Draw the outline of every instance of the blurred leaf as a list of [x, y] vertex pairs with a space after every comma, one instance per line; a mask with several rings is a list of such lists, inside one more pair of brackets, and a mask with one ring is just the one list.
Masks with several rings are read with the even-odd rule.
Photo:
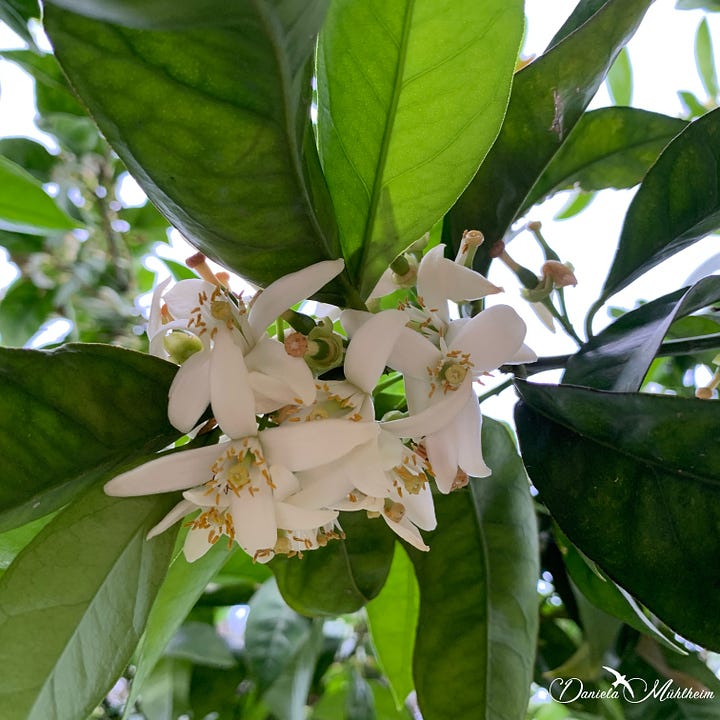
[[678, 91], [678, 96], [682, 103], [685, 107], [690, 119], [699, 118], [707, 113], [708, 109], [694, 94], [688, 91]]
[[189, 709], [189, 696], [192, 667], [191, 662], [170, 658], [164, 658], [158, 664], [149, 678], [147, 690], [143, 697], [142, 708], [143, 716], [155, 720], [175, 720]]
[[695, 40], [695, 56], [697, 68], [704, 87], [707, 93], [710, 98], [716, 98], [718, 94], [718, 81], [714, 58], [713, 46], [708, 24], [707, 19], [703, 18], [698, 27]]
[[0, 303], [0, 344], [11, 347], [22, 347], [37, 331], [53, 310], [54, 302], [54, 292], [38, 287], [30, 280], [20, 277], [8, 288]]
[[618, 55], [615, 61], [608, 72], [606, 79], [607, 88], [613, 103], [617, 106], [628, 106], [632, 105], [633, 83], [632, 68], [627, 48], [624, 47]]
[[[44, 23], [64, 70], [117, 153], [156, 206], [198, 249], [262, 286], [281, 276], [324, 259], [339, 257], [339, 249], [331, 234], [325, 237], [309, 197], [323, 188], [309, 185], [304, 174], [301, 149], [309, 116], [311, 88], [307, 68], [328, 0], [313, 0], [300, 6], [287, 0], [267, 0], [233, 5], [232, 19], [204, 8], [206, 22], [189, 22], [200, 12], [187, 5], [175, 6], [176, 21], [194, 26], [182, 31], [135, 30], [96, 21], [48, 6]], [[330, 297], [340, 300], [339, 280]], [[352, 297], [354, 290], [346, 286], [344, 292]]]
[[345, 707], [344, 720], [376, 720], [374, 702], [374, 696], [368, 683], [356, 668], [351, 668], [350, 673], [349, 689], [345, 702]]
[[176, 367], [156, 358], [115, 347], [96, 345], [68, 345], [52, 352], [0, 348], [0, 455], [3, 459], [0, 478], [0, 530], [16, 527], [60, 507], [87, 486], [117, 469], [164, 447], [179, 435], [168, 422], [166, 412], [168, 392]]
[[671, 140], [688, 125], [685, 121], [660, 114], [632, 108], [609, 107], [585, 113], [580, 119], [564, 144], [555, 155], [534, 186], [523, 206], [522, 212], [557, 191], [576, 186], [585, 191], [601, 190], [609, 187], [618, 188], [632, 187], [641, 181], [658, 156]]
[[217, 633], [213, 625], [194, 621], [185, 623], [173, 635], [164, 652], [165, 657], [182, 660], [186, 660], [194, 664], [226, 669], [236, 665], [235, 659], [227, 644]]
[[299, 615], [286, 604], [279, 593], [275, 579], [270, 579], [258, 591], [250, 602], [250, 608], [245, 633], [245, 651], [252, 672], [257, 681], [260, 692], [265, 692], [283, 673], [292, 662], [294, 657], [310, 637], [312, 625], [311, 621]]
[[350, 512], [341, 514], [340, 522], [346, 534], [346, 539], [329, 542], [322, 550], [305, 553], [301, 561], [297, 558], [277, 557], [269, 564], [277, 580], [278, 586], [286, 602], [297, 611], [306, 615], [334, 615], [356, 611], [377, 595], [383, 587], [393, 559], [394, 536], [383, 521], [367, 519], [362, 512]]
[[28, 29], [28, 21], [32, 18], [40, 19], [41, 13], [38, 0], [2, 0], [0, 3], [0, 20], [8, 25], [15, 33], [19, 35], [24, 42], [28, 43], [31, 48], [36, 49], [36, 44], [31, 34]]
[[338, 0], [331, 4], [318, 46], [318, 142], [320, 155], [338, 219], [340, 239], [351, 277], [363, 298], [368, 296], [383, 271], [397, 254], [420, 237], [449, 209], [475, 173], [497, 135], [504, 116], [522, 29], [522, 4], [516, 0], [461, 0], [440, 5], [432, 1], [392, 0], [371, 4], [361, 0]]
[[68, 230], [78, 227], [77, 223], [58, 207], [53, 199], [47, 195], [38, 181], [20, 166], [3, 157], [0, 157], [0, 229], [8, 231], [35, 234], [44, 234], [48, 231]]
[[676, 8], [682, 10], [703, 9], [709, 11], [720, 11], [720, 0], [677, 0], [676, 4]]
[[178, 281], [185, 279], [192, 279], [197, 278], [196, 273], [186, 266], [172, 260], [161, 258], [162, 261], [166, 266], [175, 280]]
[[78, 156], [95, 151], [100, 149], [102, 142], [96, 127], [88, 117], [75, 115], [68, 113], [49, 113], [36, 119], [36, 123], [40, 129], [56, 137], [62, 146]]
[[706, 600], [707, 588], [720, 584], [720, 568], [716, 561], [719, 551], [716, 529], [720, 521], [720, 450], [715, 442], [720, 408], [715, 402], [666, 396], [607, 392], [565, 386], [553, 387], [517, 381], [517, 389], [523, 401], [515, 410], [518, 433], [528, 472], [542, 499], [568, 538], [606, 573], [679, 634], [710, 649], [720, 648], [720, 611]]
[[[190, 706], [192, 710], [192, 717], [204, 720], [209, 716], [219, 720], [238, 720], [247, 716], [238, 711], [238, 705], [242, 702], [240, 697], [241, 693], [239, 686], [246, 676], [246, 669], [241, 667], [224, 670], [199, 666], [193, 666], [190, 690]], [[217, 717], [211, 714], [217, 712]]]
[[595, 197], [595, 192], [576, 191], [571, 197], [564, 207], [554, 216], [553, 220], [562, 220], [571, 218], [579, 214], [589, 206]]
[[369, 602], [366, 609], [373, 647], [380, 666], [391, 687], [397, 706], [401, 706], [414, 687], [412, 675], [412, 662], [419, 608], [419, 590], [413, 567], [402, 546], [396, 543], [393, 561], [387, 581], [378, 596]]
[[49, 153], [45, 147], [36, 141], [23, 137], [6, 137], [0, 139], [0, 154], [23, 168], [41, 182], [45, 183], [50, 181], [52, 168], [58, 161], [58, 157]]
[[87, 717], [116, 681], [130, 659], [167, 566], [174, 540], [172, 531], [146, 542], [145, 535], [170, 508], [168, 497], [108, 498], [100, 487], [95, 487], [58, 514], [18, 556], [0, 579], [0, 669], [3, 679], [0, 691], [0, 715], [6, 720], [43, 720]]
[[645, 304], [623, 315], [600, 333], [592, 338], [568, 361], [563, 379], [563, 384], [582, 385], [604, 390], [631, 391], [638, 390], [660, 346], [674, 321], [706, 307], [720, 299], [720, 277], [710, 276], [700, 281], [690, 289], [684, 288]]
[[[475, 177], [448, 215], [443, 236], [456, 248], [464, 229], [475, 228], [484, 232], [487, 249], [502, 238], [525, 204], [525, 199], [545, 168], [555, 155], [596, 92], [618, 53], [635, 31], [652, 0], [608, 0], [591, 18], [545, 54], [516, 74], [506, 118], [498, 138]], [[476, 267], [483, 270], [489, 262], [486, 249], [476, 257]]]
[[709, 233], [720, 225], [720, 108], [693, 122], [668, 145], [644, 179], [627, 212], [616, 254], [601, 295], [596, 307], [651, 268]]
[[446, 720], [449, 706], [454, 720], [522, 720], [526, 709], [536, 647], [538, 554], [534, 511], [526, 474], [506, 426], [485, 417], [483, 423], [483, 447], [486, 461], [494, 472], [489, 478], [473, 479], [468, 489], [445, 496], [436, 496], [437, 530], [428, 534], [429, 553], [410, 552], [420, 589], [420, 613], [413, 666], [418, 701], [424, 720]]
[[13, 233], [0, 230], [0, 245], [8, 250], [12, 258], [19, 256], [24, 256], [34, 252], [42, 251], [45, 242], [45, 238], [38, 236], [28, 235], [24, 233]]

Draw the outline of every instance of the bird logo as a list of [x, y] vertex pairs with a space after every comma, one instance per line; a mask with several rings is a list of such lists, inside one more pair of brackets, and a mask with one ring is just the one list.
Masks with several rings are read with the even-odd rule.
[[618, 684], [623, 687], [623, 691], [627, 691], [632, 699], [634, 697], [634, 693], [630, 684], [627, 679], [625, 675], [621, 674], [612, 668], [607, 666], [603, 666], [603, 669], [609, 673], [615, 678], [611, 685], [612, 689], [617, 689]]

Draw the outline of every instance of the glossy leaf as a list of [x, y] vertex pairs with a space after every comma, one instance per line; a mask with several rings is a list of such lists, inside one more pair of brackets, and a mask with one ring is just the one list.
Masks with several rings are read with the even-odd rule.
[[599, 10], [603, 7], [607, 0], [580, 0], [571, 13], [549, 43], [544, 53], [546, 53], [585, 23]]
[[720, 109], [709, 113], [691, 124], [669, 144], [647, 175], [628, 209], [616, 254], [597, 305], [659, 263], [706, 235], [720, 225]]
[[23, 548], [30, 543], [33, 539], [54, 516], [50, 514], [31, 522], [0, 534], [0, 575], [4, 572]]
[[474, 479], [467, 490], [436, 498], [438, 529], [427, 536], [430, 553], [411, 552], [420, 590], [420, 612], [413, 668], [418, 701], [424, 720], [446, 720], [449, 706], [455, 720], [522, 720], [526, 709], [536, 643], [538, 555], [535, 516], [524, 470], [507, 428], [487, 418], [483, 421], [483, 446], [486, 461], [494, 473], [488, 478]]
[[609, 188], [628, 188], [640, 182], [665, 146], [688, 125], [685, 121], [660, 114], [632, 108], [618, 107], [608, 107], [585, 113], [578, 122], [566, 141], [541, 175], [524, 204], [522, 212], [556, 191], [576, 186], [587, 192]]
[[[306, 180], [301, 150], [309, 117], [310, 79], [306, 69], [326, 7], [326, 0], [314, 0], [301, 6], [287, 0], [260, 0], [234, 5], [231, 21], [222, 13], [207, 12], [205, 23], [180, 31], [148, 31], [111, 25], [48, 6], [44, 22], [61, 65], [107, 138], [156, 206], [199, 249], [261, 286], [316, 261], [340, 256], [339, 247], [320, 228], [310, 199], [323, 188]], [[175, 5], [178, 19], [197, 16], [197, 7]]]
[[0, 715], [6, 720], [58, 720], [87, 717], [116, 681], [129, 660], [142, 631], [153, 600], [167, 568], [174, 539], [172, 532], [147, 542], [144, 537], [169, 508], [168, 497], [121, 499], [107, 497], [100, 488], [93, 488], [56, 516], [18, 556], [0, 579], [0, 664], [3, 680], [0, 690]]
[[366, 609], [373, 647], [380, 666], [391, 687], [396, 704], [399, 708], [414, 687], [412, 675], [412, 664], [419, 607], [419, 591], [412, 563], [401, 545], [396, 543], [393, 561], [388, 578], [380, 593], [368, 603]]
[[632, 68], [627, 50], [627, 48], [623, 48], [608, 72], [606, 80], [608, 91], [614, 104], [620, 106], [630, 106], [632, 102], [633, 84]]
[[632, 391], [638, 390], [660, 346], [674, 321], [708, 306], [720, 299], [720, 278], [712, 276], [702, 280], [689, 289], [684, 288], [645, 304], [623, 315], [607, 328], [587, 342], [568, 362], [563, 379], [564, 384], [583, 385], [603, 390]]
[[13, 232], [21, 232], [33, 234], [45, 234], [49, 231], [63, 231], [78, 227], [77, 223], [58, 207], [53, 199], [45, 193], [40, 182], [20, 166], [4, 157], [0, 157], [0, 229]]
[[338, 218], [341, 244], [353, 278], [363, 297], [367, 297], [381, 274], [397, 254], [424, 234], [450, 208], [472, 177], [496, 137], [505, 112], [522, 29], [522, 4], [516, 0], [460, 0], [442, 6], [432, 0], [390, 0], [381, 3], [362, 0], [339, 0], [331, 4], [320, 38], [318, 54], [318, 140], [321, 159]]
[[0, 21], [5, 23], [26, 42], [35, 49], [35, 41], [28, 29], [27, 23], [32, 18], [40, 19], [41, 13], [38, 0], [3, 0], [0, 4]]
[[524, 402], [516, 410], [516, 423], [523, 455], [530, 476], [542, 499], [563, 531], [576, 546], [610, 576], [676, 632], [708, 648], [720, 648], [720, 612], [706, 599], [706, 589], [720, 583], [720, 570], [716, 560], [720, 551], [715, 530], [720, 522], [720, 454], [714, 441], [720, 410], [715, 402], [655, 395], [605, 392], [574, 387], [538, 385], [517, 381], [517, 389]]
[[357, 611], [379, 593], [387, 577], [393, 558], [394, 536], [382, 520], [369, 520], [359, 511], [340, 515], [340, 523], [346, 534], [346, 540], [332, 541], [321, 551], [315, 551], [304, 554], [303, 559], [279, 557], [274, 559], [270, 565], [285, 601], [296, 611], [306, 615], [334, 615]]
[[[502, 238], [525, 204], [525, 200], [540, 175], [558, 151], [599, 87], [618, 53], [634, 32], [652, 0], [608, 0], [588, 20], [542, 56], [516, 74], [505, 121], [497, 140], [477, 174], [449, 214], [444, 231], [445, 239], [456, 247], [465, 228], [480, 229], [486, 237], [486, 249]], [[486, 250], [476, 256], [476, 266], [483, 270], [489, 261]]]
[[116, 347], [77, 344], [49, 352], [0, 348], [0, 455], [3, 459], [0, 474], [0, 529], [16, 527], [60, 507], [80, 491], [111, 471], [162, 448], [179, 435], [167, 420], [167, 392], [175, 372], [175, 366], [155, 358]]

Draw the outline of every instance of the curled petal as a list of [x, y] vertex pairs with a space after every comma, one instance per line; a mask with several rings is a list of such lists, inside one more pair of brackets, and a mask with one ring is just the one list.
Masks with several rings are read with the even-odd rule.
[[481, 424], [482, 418], [479, 404], [474, 394], [458, 416], [454, 424], [457, 433], [458, 453], [458, 466], [471, 477], [486, 477], [492, 474], [485, 462], [482, 455], [481, 436]]
[[232, 517], [237, 541], [249, 554], [253, 555], [259, 550], [273, 547], [277, 539], [277, 528], [274, 503], [272, 492], [269, 486], [262, 485], [252, 494], [244, 491], [240, 497], [232, 496], [230, 500], [230, 513]]
[[235, 439], [257, 434], [255, 415], [255, 400], [250, 384], [242, 350], [234, 341], [230, 331], [220, 330], [215, 337], [215, 344], [211, 353], [210, 376], [210, 386], [212, 409], [216, 419], [225, 434]]
[[393, 532], [410, 544], [419, 550], [424, 551], [428, 551], [431, 549], [424, 542], [417, 528], [406, 518], [404, 518], [398, 522], [392, 520], [383, 512], [382, 517]]
[[256, 339], [261, 338], [268, 326], [280, 315], [293, 305], [313, 295], [344, 269], [344, 261], [340, 260], [320, 262], [303, 269], [280, 278], [263, 290], [254, 300], [248, 314], [249, 323]]
[[183, 553], [188, 563], [192, 563], [206, 554], [212, 546], [208, 538], [209, 533], [207, 529], [191, 527], [186, 536], [183, 548]]
[[524, 343], [523, 343], [520, 348], [510, 359], [505, 361], [505, 364], [522, 364], [534, 362], [537, 360], [537, 356], [535, 352]]
[[430, 531], [435, 529], [437, 525], [434, 504], [431, 491], [429, 485], [426, 485], [420, 492], [415, 494], [404, 492], [402, 497], [397, 500], [404, 505], [406, 510], [405, 517], [415, 525], [424, 530]]
[[211, 350], [203, 350], [192, 355], [178, 370], [169, 390], [168, 418], [171, 424], [182, 432], [187, 433], [195, 426], [210, 402], [210, 366]]
[[169, 453], [117, 476], [105, 484], [104, 490], [108, 495], [124, 497], [155, 494], [188, 489], [202, 484], [212, 477], [211, 467], [217, 458], [222, 455], [228, 443]]
[[276, 502], [275, 507], [276, 519], [278, 527], [287, 530], [312, 530], [323, 526], [334, 521], [338, 515], [337, 511], [329, 510], [306, 509], [284, 502]]
[[450, 492], [457, 475], [459, 448], [454, 424], [450, 427], [426, 437], [425, 444], [427, 455], [437, 486], [441, 493], [446, 494]]
[[146, 539], [148, 540], [162, 533], [198, 507], [184, 498], [156, 525], [148, 532]]
[[151, 338], [160, 331], [163, 325], [161, 316], [162, 294], [172, 279], [169, 277], [157, 285], [153, 292], [149, 313], [147, 332], [148, 337]]
[[274, 495], [276, 501], [282, 501], [300, 490], [300, 483], [297, 477], [289, 470], [283, 466], [279, 465], [274, 465], [269, 468], [270, 475], [275, 486]]
[[427, 367], [434, 367], [442, 356], [441, 352], [434, 346], [432, 342], [417, 332], [404, 326], [399, 332], [398, 339], [391, 353], [387, 363], [392, 368], [401, 372], [405, 375], [417, 378], [427, 378]]
[[198, 307], [199, 303], [199, 296], [203, 293], [210, 297], [216, 288], [212, 283], [199, 279], [182, 280], [175, 285], [165, 294], [164, 299], [173, 318], [178, 319], [188, 319]]
[[358, 329], [353, 336], [346, 353], [344, 367], [346, 379], [368, 394], [372, 392], [386, 365], [399, 336], [401, 330], [407, 321], [407, 317], [403, 312], [396, 310], [387, 310], [374, 315]]

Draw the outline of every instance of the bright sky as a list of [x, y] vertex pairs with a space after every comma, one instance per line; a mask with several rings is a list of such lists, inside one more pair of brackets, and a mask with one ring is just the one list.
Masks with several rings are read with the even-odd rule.
[[[676, 90], [690, 90], [704, 100], [705, 94], [696, 72], [694, 58], [694, 39], [698, 24], [705, 15], [702, 11], [675, 11], [674, 0], [656, 0], [648, 12], [643, 24], [628, 46], [634, 77], [633, 106], [677, 116], [682, 112]], [[585, 311], [599, 292], [612, 259], [625, 211], [635, 191], [605, 191], [578, 217], [563, 221], [553, 221], [554, 216], [567, 200], [567, 194], [557, 196], [540, 210], [531, 214], [530, 219], [542, 221], [545, 237], [562, 258], [575, 266], [579, 284], [565, 292], [570, 314], [581, 335]], [[717, 236], [711, 236], [645, 276], [610, 300], [612, 304], [632, 307], [639, 298], [648, 299], [680, 287], [697, 266], [717, 251]], [[43, 138], [33, 125], [32, 84], [28, 76], [11, 63], [0, 60], [0, 136], [21, 135]], [[550, 355], [574, 351], [575, 344], [559, 330], [554, 336], [541, 326], [528, 306], [517, 294], [517, 281], [500, 266], [490, 276], [507, 290], [500, 300], [514, 305], [528, 323], [528, 343], [540, 354]], [[525, 0], [529, 20], [524, 54], [540, 53], [575, 6], [576, 0]], [[535, 242], [525, 233], [514, 240], [509, 247], [511, 254], [530, 268], [538, 269], [542, 261]], [[720, 13], [708, 17], [715, 46], [716, 64], [720, 67]], [[506, 393], [499, 401], [491, 400], [484, 406], [490, 413], [505, 416], [513, 395]], [[0, 48], [21, 47], [22, 43], [0, 23]], [[0, 289], [11, 281], [16, 272], [3, 259], [0, 248]], [[604, 87], [590, 107], [600, 107], [611, 103]], [[602, 310], [596, 320], [596, 330], [608, 322]]]

